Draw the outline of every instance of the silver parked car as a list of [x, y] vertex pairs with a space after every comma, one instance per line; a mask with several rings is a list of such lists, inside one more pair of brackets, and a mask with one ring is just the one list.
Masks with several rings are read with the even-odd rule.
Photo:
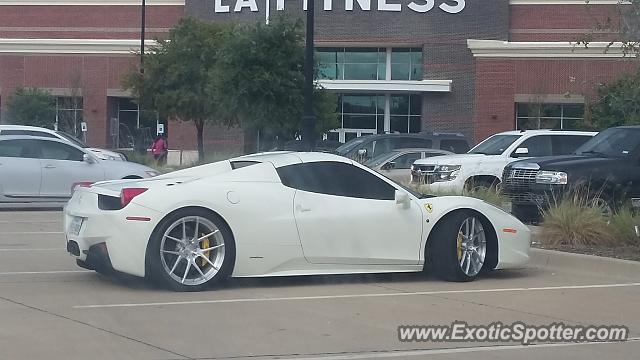
[[98, 181], [117, 179], [138, 179], [156, 176], [158, 172], [151, 168], [135, 163], [100, 159], [90, 151], [80, 147], [58, 139], [28, 136], [1, 136], [0, 141], [0, 206], [33, 206], [62, 204], [70, 198], [73, 184], [84, 182], [90, 183]]
[[454, 153], [448, 151], [428, 148], [408, 148], [406, 149], [397, 149], [387, 153], [382, 154], [364, 163], [364, 165], [402, 184], [409, 184], [411, 177], [411, 167], [414, 161], [435, 156], [446, 155], [450, 155]]

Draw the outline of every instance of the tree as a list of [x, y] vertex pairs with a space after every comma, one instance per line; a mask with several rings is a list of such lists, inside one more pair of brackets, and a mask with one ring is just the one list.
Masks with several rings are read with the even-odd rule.
[[193, 121], [197, 131], [197, 145], [200, 163], [204, 161], [204, 148], [203, 133], [205, 123], [216, 121], [217, 100], [207, 92], [210, 71], [215, 66], [217, 51], [220, 45], [222, 32], [219, 25], [197, 21], [191, 18], [186, 18], [181, 20], [177, 26], [170, 31], [168, 39], [164, 40], [158, 40], [158, 44], [152, 48], [145, 54], [144, 73], [134, 70], [125, 78], [124, 87], [132, 90], [141, 106], [147, 109], [152, 109], [166, 116], [185, 121]]
[[7, 107], [7, 117], [9, 123], [14, 124], [28, 125], [48, 128], [53, 129], [55, 125], [56, 117], [56, 99], [48, 92], [44, 90], [36, 88], [18, 88], [9, 100]]
[[[577, 41], [577, 45], [588, 47], [590, 43], [604, 37], [605, 34], [615, 34], [616, 39], [614, 40], [607, 38], [609, 42], [605, 50], [608, 51], [614, 46], [618, 46], [625, 56], [629, 56], [640, 57], [640, 0], [618, 0], [615, 11], [609, 14], [605, 14], [599, 13], [594, 16], [594, 27], [587, 33], [582, 35]], [[591, 8], [591, 0], [584, 0], [588, 9]]]
[[634, 74], [626, 74], [609, 84], [598, 88], [598, 92], [596, 100], [590, 105], [590, 120], [593, 126], [600, 129], [616, 126], [625, 125], [640, 125], [640, 70]]
[[[248, 24], [235, 24], [227, 29], [219, 54], [217, 65], [210, 72], [211, 81], [209, 91], [218, 101], [220, 110], [226, 122], [231, 125], [239, 124], [244, 128], [252, 128], [269, 137], [278, 138], [280, 143], [294, 138], [300, 133], [303, 110], [303, 94], [304, 34], [301, 21], [290, 21], [283, 17], [277, 17], [268, 25], [260, 23]], [[314, 108], [317, 118], [316, 129], [317, 135], [337, 127], [336, 96], [317, 87], [314, 96]]]

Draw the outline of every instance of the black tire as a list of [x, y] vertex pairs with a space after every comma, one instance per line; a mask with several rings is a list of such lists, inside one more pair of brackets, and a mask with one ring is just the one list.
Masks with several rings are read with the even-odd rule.
[[458, 238], [461, 226], [468, 218], [473, 217], [482, 224], [485, 233], [487, 243], [485, 257], [482, 269], [487, 268], [489, 262], [495, 255], [489, 252], [494, 251], [492, 246], [490, 246], [491, 240], [487, 235], [491, 227], [483, 218], [473, 211], [465, 210], [457, 211], [445, 216], [436, 226], [432, 231], [429, 241], [433, 243], [429, 247], [431, 254], [428, 254], [431, 262], [430, 269], [434, 271], [437, 276], [447, 281], [462, 282], [474, 281], [481, 271], [471, 277], [462, 270], [458, 256]]
[[[214, 213], [208, 210], [200, 208], [185, 208], [176, 211], [170, 214], [161, 221], [151, 235], [147, 249], [146, 258], [146, 272], [149, 279], [170, 290], [183, 292], [200, 291], [210, 288], [213, 285], [227, 279], [230, 275], [235, 264], [235, 241], [231, 230], [223, 219]], [[216, 274], [210, 279], [204, 283], [193, 285], [186, 285], [175, 280], [166, 271], [162, 262], [160, 247], [165, 233], [173, 223], [185, 217], [199, 217], [207, 219], [217, 227], [221, 234], [224, 240], [224, 256], [222, 264]]]

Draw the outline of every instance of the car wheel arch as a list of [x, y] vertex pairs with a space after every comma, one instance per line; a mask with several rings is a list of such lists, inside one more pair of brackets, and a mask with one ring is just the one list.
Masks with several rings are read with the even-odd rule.
[[501, 179], [499, 177], [492, 175], [474, 175], [467, 178], [464, 183], [464, 187], [466, 190], [470, 190], [475, 186], [473, 185], [486, 184], [490, 187], [496, 187], [501, 183]]
[[[223, 226], [225, 226], [229, 232], [231, 236], [230, 240], [235, 243], [236, 239], [232, 228], [228, 222], [217, 212], [207, 207], [201, 206], [184, 206], [175, 209], [169, 212], [157, 223], [150, 236], [148, 240], [145, 255], [145, 273], [149, 275], [149, 268], [150, 250], [151, 239], [156, 236], [158, 230], [166, 219], [178, 212], [185, 211], [203, 211], [207, 212], [217, 220], [221, 221]], [[236, 264], [236, 259], [233, 259], [233, 262], [231, 266], [231, 272], [232, 274]]]
[[438, 228], [448, 218], [460, 212], [469, 212], [475, 215], [482, 221], [483, 225], [487, 231], [487, 254], [484, 270], [494, 270], [498, 263], [498, 253], [499, 251], [497, 235], [495, 228], [489, 219], [483, 214], [476, 210], [469, 208], [457, 208], [449, 211], [438, 218], [429, 233], [424, 248], [424, 270], [428, 270], [431, 264], [430, 257], [433, 253], [432, 250], [432, 246], [434, 242], [434, 238], [438, 232]]

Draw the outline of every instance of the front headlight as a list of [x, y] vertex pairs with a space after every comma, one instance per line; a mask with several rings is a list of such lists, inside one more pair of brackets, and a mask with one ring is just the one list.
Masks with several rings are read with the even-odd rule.
[[541, 184], [547, 184], [566, 185], [568, 182], [568, 177], [565, 172], [547, 171], [539, 171], [536, 177], [536, 183]]
[[451, 181], [456, 179], [459, 173], [461, 165], [439, 165], [436, 170], [436, 174], [435, 181]]

